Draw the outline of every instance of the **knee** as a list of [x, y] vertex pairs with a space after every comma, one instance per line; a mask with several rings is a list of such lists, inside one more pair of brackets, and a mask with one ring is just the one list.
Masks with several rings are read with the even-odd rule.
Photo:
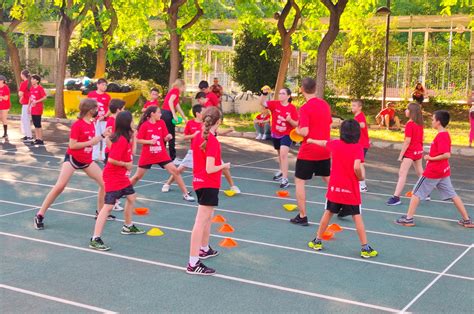
[[128, 195], [127, 198], [128, 201], [131, 202], [135, 202], [137, 198], [136, 194], [131, 194], [133, 195]]

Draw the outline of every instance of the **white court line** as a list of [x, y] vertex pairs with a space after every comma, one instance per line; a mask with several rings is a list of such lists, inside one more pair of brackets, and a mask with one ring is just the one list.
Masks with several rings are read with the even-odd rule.
[[0, 288], [2, 288], [13, 291], [45, 299], [65, 304], [74, 306], [101, 313], [106, 313], [108, 314], [117, 313], [112, 311], [97, 307], [81, 303], [69, 300], [48, 295], [40, 293], [11, 286], [3, 284], [0, 284]]
[[[213, 277], [247, 284], [277, 290], [323, 299], [348, 304], [355, 305], [378, 310], [396, 313], [400, 311], [399, 310], [381, 306], [345, 299], [322, 294], [276, 285], [266, 283], [237, 277], [220, 274], [213, 275]], [[123, 259], [148, 264], [178, 270], [184, 272], [186, 268], [180, 266], [164, 263], [138, 258], [108, 252], [98, 251], [76, 246], [33, 238], [10, 233], [0, 232], [0, 235], [51, 245], [59, 247], [67, 248], [89, 253], [94, 254], [98, 254]]]
[[[442, 276], [446, 274], [446, 272], [450, 269], [465, 255], [466, 255], [473, 246], [472, 244], [469, 248], [468, 248], [450, 264], [432, 281], [417, 295], [402, 309], [401, 313], [405, 313], [412, 305], [430, 289]], [[467, 290], [466, 293], [470, 293]]]
[[[456, 243], [434, 240], [422, 238], [406, 236], [381, 232], [366, 230], [367, 233], [370, 233], [402, 238], [424, 241], [457, 246], [467, 246], [464, 244]], [[286, 220], [288, 219], [278, 217], [270, 216], [248, 213], [216, 208], [217, 211], [230, 212], [237, 214], [250, 215], [260, 217], [276, 219], [281, 220]], [[174, 204], [175, 205], [196, 208], [196, 205], [191, 205], [158, 200], [140, 197], [138, 197], [137, 200], [148, 201], [160, 203]], [[26, 184], [37, 185], [37, 183], [17, 180], [9, 179], [4, 179], [0, 178], [0, 180], [17, 182]], [[97, 194], [96, 191], [77, 189], [67, 187], [64, 189], [70, 189]], [[415, 217], [422, 217], [430, 219], [439, 219], [437, 218], [427, 216], [415, 215]], [[139, 187], [141, 187], [156, 184], [152, 181], [154, 183], [146, 184]], [[440, 218], [440, 220], [455, 221], [457, 220], [444, 219]], [[40, 184], [42, 185], [52, 187], [52, 185]], [[348, 229], [354, 229], [352, 228], [345, 228]], [[377, 209], [372, 211], [378, 211]], [[315, 223], [309, 223], [312, 224], [317, 224]]]

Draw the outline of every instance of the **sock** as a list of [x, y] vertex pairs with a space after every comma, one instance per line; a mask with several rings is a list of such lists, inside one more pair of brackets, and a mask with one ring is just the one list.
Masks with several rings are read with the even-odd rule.
[[92, 240], [94, 240], [98, 238], [100, 238], [100, 236], [94, 235], [93, 234]]
[[195, 267], [196, 265], [199, 261], [199, 257], [194, 256], [190, 256], [189, 261], [189, 263], [191, 267]]
[[124, 227], [125, 225], [128, 229], [129, 228], [133, 226], [133, 223], [129, 224], [124, 224]]
[[200, 249], [205, 252], [208, 252], [210, 248], [209, 245], [205, 245], [207, 246], [201, 246], [201, 248]]
[[38, 219], [42, 220], [44, 217], [43, 215], [39, 214], [36, 215]]
[[4, 133], [4, 135], [8, 135], [7, 134], [8, 125], [3, 125]]
[[360, 181], [360, 186], [362, 187], [366, 187], [366, 181], [364, 180], [362, 181]]
[[362, 249], [367, 251], [368, 249], [369, 251], [369, 245], [367, 244], [363, 244], [362, 247]]

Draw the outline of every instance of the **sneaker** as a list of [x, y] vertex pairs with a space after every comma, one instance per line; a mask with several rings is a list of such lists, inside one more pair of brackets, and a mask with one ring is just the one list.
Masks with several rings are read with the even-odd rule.
[[23, 137], [19, 140], [25, 141], [29, 138], [26, 136]]
[[393, 197], [390, 197], [386, 203], [386, 205], [390, 206], [394, 206], [399, 205], [402, 203], [400, 197], [396, 196], [391, 196]]
[[308, 247], [313, 249], [317, 251], [319, 251], [323, 249], [323, 245], [321, 240], [317, 240], [316, 238], [314, 239], [308, 243]]
[[170, 185], [168, 184], [164, 184], [161, 191], [164, 193], [166, 193], [170, 191]]
[[194, 202], [195, 200], [195, 199], [192, 195], [191, 197], [191, 192], [187, 192], [189, 193], [183, 195], [183, 199], [186, 201], [190, 202]]
[[117, 201], [114, 206], [112, 210], [115, 211], [123, 211], [124, 209], [120, 204], [120, 203], [121, 202]]
[[291, 223], [303, 226], [308, 226], [308, 219], [307, 217], [301, 218], [299, 214], [296, 214], [298, 215], [294, 218], [290, 219], [290, 221]]
[[125, 225], [123, 225], [121, 232], [121, 234], [128, 235], [142, 234], [146, 232], [145, 231], [138, 228], [134, 225], [128, 227]]
[[360, 192], [364, 192], [362, 193], [368, 192], [368, 187], [366, 186], [360, 186]]
[[465, 219], [460, 219], [458, 222], [458, 224], [466, 228], [474, 228], [474, 225], [470, 217], [468, 218], [470, 219], [464, 220]]
[[368, 247], [367, 249], [362, 248], [360, 254], [362, 258], [367, 258], [365, 259], [376, 257], [378, 254], [378, 252], [369, 246]]
[[235, 194], [241, 194], [241, 189], [240, 191], [239, 187], [234, 185], [235, 186], [231, 186], [230, 189], [231, 190], [235, 192]]
[[193, 267], [189, 263], [187, 267], [186, 273], [194, 275], [198, 275], [209, 276], [213, 275], [217, 272], [215, 270], [206, 266], [200, 261]]
[[[116, 220], [116, 216], [109, 214], [107, 218], [107, 221], [112, 221]], [[97, 219], [98, 215], [98, 211], [96, 211], [95, 219]]]
[[282, 177], [282, 173], [283, 172], [279, 171], [274, 175], [273, 180], [274, 181], [280, 181]]
[[258, 134], [255, 139], [257, 140], [261, 140], [262, 138], [262, 134]]
[[91, 238], [91, 240], [89, 244], [89, 248], [101, 251], [106, 251], [110, 250], [110, 247], [104, 244], [101, 238], [99, 237], [98, 237], [94, 239]]
[[35, 215], [34, 220], [34, 228], [37, 230], [42, 230], [44, 229], [44, 225], [43, 221], [44, 217], [40, 215]]
[[288, 180], [289, 179], [283, 178], [281, 179], [280, 188], [288, 188], [290, 184]]
[[406, 215], [404, 215], [395, 221], [396, 225], [397, 224], [409, 227], [415, 226], [414, 219], [412, 218], [408, 219]]
[[36, 139], [33, 143], [33, 145], [44, 145], [44, 141], [42, 140]]
[[199, 258], [204, 260], [205, 259], [206, 259], [220, 255], [219, 254], [219, 252], [215, 250], [214, 250], [210, 247], [209, 246], [209, 250], [206, 252], [202, 250], [200, 250], [199, 254]]
[[431, 196], [430, 195], [428, 196], [423, 200], [426, 201], [431, 201]]
[[32, 137], [26, 137], [26, 139], [22, 139], [24, 140], [22, 141], [26, 143], [27, 141], [29, 143], [34, 141]]

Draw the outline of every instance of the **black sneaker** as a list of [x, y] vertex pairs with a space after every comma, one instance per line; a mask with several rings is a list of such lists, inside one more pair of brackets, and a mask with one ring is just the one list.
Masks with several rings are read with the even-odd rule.
[[21, 138], [22, 141], [25, 141], [29, 138], [27, 136], [23, 136], [25, 137]]
[[[116, 220], [116, 216], [109, 214], [107, 218], [107, 221], [112, 221]], [[98, 215], [98, 211], [96, 211], [95, 219], [97, 219]]]
[[213, 250], [209, 245], [209, 250], [206, 252], [202, 250], [200, 250], [199, 254], [199, 258], [202, 259], [206, 259], [220, 255], [219, 254], [219, 252], [215, 250]]
[[299, 214], [296, 214], [298, 215], [294, 218], [290, 219], [290, 221], [291, 223], [303, 226], [308, 226], [308, 219], [307, 217], [301, 218]]
[[28, 143], [32, 143], [34, 141], [32, 137], [24, 137], [23, 140], [23, 142]]
[[36, 139], [33, 143], [33, 145], [44, 145], [44, 141], [42, 140]]
[[44, 229], [44, 225], [43, 221], [44, 217], [40, 215], [35, 215], [34, 220], [34, 228], [37, 230], [42, 230]]
[[282, 172], [278, 171], [273, 177], [273, 181], [280, 181], [282, 177], [283, 173], [282, 175]]
[[287, 188], [291, 185], [290, 184], [288, 180], [289, 179], [283, 178], [282, 178], [280, 182], [281, 182], [280, 184], [280, 188], [282, 189]]
[[189, 264], [188, 264], [187, 268], [186, 273], [194, 275], [210, 276], [215, 274], [216, 272], [215, 270], [206, 266], [200, 261], [193, 267]]

